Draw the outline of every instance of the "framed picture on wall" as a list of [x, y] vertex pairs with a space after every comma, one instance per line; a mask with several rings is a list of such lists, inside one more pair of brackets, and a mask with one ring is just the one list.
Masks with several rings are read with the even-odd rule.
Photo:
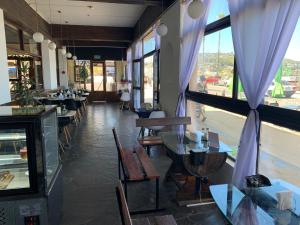
[[8, 68], [9, 78], [10, 80], [14, 80], [18, 79], [18, 69], [17, 60], [8, 60]]

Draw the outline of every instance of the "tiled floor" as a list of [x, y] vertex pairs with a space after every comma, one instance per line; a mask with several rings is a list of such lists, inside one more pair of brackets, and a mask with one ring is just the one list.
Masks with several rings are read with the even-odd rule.
[[[117, 104], [111, 104], [100, 103], [88, 105], [87, 114], [78, 127], [72, 131], [72, 146], [65, 154], [63, 158], [64, 184], [64, 201], [62, 225], [121, 225], [115, 192], [115, 187], [118, 181], [117, 172], [117, 154], [111, 128], [116, 127], [117, 131], [124, 146], [130, 146], [135, 142], [139, 130], [135, 126], [135, 120], [137, 117], [134, 113], [127, 111], [120, 111]], [[176, 220], [179, 225], [213, 225], [224, 224], [222, 217], [215, 206], [197, 207], [190, 208], [178, 206], [175, 201], [175, 194], [176, 190], [175, 185], [171, 182], [161, 182], [161, 205], [167, 209], [163, 214], [173, 214]], [[146, 182], [141, 184], [133, 184], [129, 185], [129, 205], [130, 209], [141, 209], [153, 205], [155, 196], [155, 184]], [[158, 154], [151, 158], [162, 176], [161, 181], [171, 162], [170, 159], [163, 154]]]

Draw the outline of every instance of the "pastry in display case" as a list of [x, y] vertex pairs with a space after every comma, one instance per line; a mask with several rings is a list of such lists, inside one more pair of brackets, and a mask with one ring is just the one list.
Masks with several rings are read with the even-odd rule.
[[26, 131], [25, 129], [1, 129], [0, 132], [0, 190], [2, 190], [28, 188], [30, 187], [29, 181], [28, 160], [27, 154]]

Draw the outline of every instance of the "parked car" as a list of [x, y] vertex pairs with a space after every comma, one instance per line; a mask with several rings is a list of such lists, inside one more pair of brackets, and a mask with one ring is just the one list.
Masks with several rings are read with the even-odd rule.
[[[296, 86], [292, 85], [287, 81], [283, 81], [285, 80], [281, 81], [282, 87], [283, 85], [284, 96], [285, 98], [289, 98], [296, 92], [297, 88]], [[271, 85], [267, 91], [267, 96], [272, 97], [272, 93], [275, 87], [275, 82], [273, 81]]]

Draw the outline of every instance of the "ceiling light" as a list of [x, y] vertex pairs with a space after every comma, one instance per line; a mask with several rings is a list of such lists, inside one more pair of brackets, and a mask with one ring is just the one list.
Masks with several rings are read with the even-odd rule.
[[160, 24], [157, 28], [157, 33], [161, 36], [165, 36], [168, 32], [168, 28], [164, 23], [160, 23]]
[[39, 32], [35, 32], [33, 35], [33, 40], [38, 43], [39, 43], [43, 42], [44, 38], [44, 35], [43, 34]]
[[89, 9], [93, 9], [95, 8], [91, 5], [87, 6]]
[[204, 13], [204, 8], [205, 10], [204, 4], [202, 0], [194, 0], [189, 4], [188, 9], [188, 13], [191, 18], [196, 19], [202, 17]]
[[72, 58], [73, 60], [77, 60], [77, 56], [75, 54]]
[[56, 49], [56, 45], [55, 42], [51, 41], [50, 43], [49, 41], [48, 48], [51, 50], [55, 50]]
[[72, 55], [69, 51], [67, 54], [66, 52], [66, 57], [70, 59], [72, 56]]
[[66, 46], [63, 46], [61, 50], [61, 53], [62, 55], [66, 55]]

